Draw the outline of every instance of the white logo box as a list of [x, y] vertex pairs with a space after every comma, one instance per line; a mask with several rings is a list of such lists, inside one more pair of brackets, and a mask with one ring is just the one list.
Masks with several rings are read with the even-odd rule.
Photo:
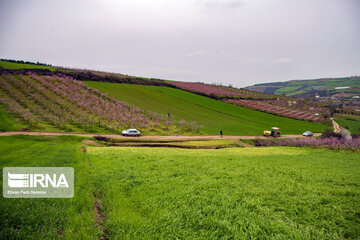
[[74, 169], [71, 167], [5, 167], [3, 170], [3, 196], [6, 198], [72, 198], [74, 194]]

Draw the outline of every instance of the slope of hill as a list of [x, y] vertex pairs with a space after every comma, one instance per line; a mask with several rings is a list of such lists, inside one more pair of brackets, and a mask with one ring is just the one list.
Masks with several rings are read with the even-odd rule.
[[[7, 109], [30, 124], [30, 129], [38, 128], [68, 131], [116, 132], [125, 127], [138, 127], [148, 134], [166, 134], [180, 132], [198, 132], [199, 126], [202, 125], [201, 131], [206, 134], [218, 134], [221, 129], [225, 134], [238, 135], [259, 135], [264, 130], [274, 126], [280, 127], [283, 133], [290, 134], [301, 133], [307, 129], [317, 133], [327, 127], [322, 124], [316, 124], [307, 121], [316, 121], [321, 122], [326, 111], [321, 105], [306, 101], [300, 101], [294, 98], [282, 97], [241, 89], [210, 84], [167, 81], [159, 79], [136, 77], [120, 74], [86, 70], [56, 68], [52, 72], [47, 65], [34, 65], [37, 69], [22, 69], [17, 65], [12, 70], [12, 65], [21, 63], [5, 63], [6, 67], [0, 70], [4, 80], [2, 92], [7, 96], [4, 104]], [[59, 85], [76, 83], [81, 85], [80, 81], [85, 81], [90, 86], [96, 87], [118, 99], [126, 102], [141, 108], [137, 113], [141, 113], [141, 117], [132, 117], [136, 123], [131, 123], [119, 113], [112, 115], [106, 111], [112, 111], [105, 103], [103, 107], [97, 105], [96, 98], [108, 98], [90, 87], [73, 85], [74, 89], [85, 89], [84, 96], [74, 101], [70, 96], [78, 93], [69, 89], [58, 89]], [[89, 106], [83, 106], [83, 101], [90, 101], [85, 97], [89, 92], [98, 96], [94, 98], [95, 104], [89, 103], [94, 109]], [[19, 105], [10, 109], [8, 101], [15, 91], [17, 97], [16, 101]], [[44, 100], [49, 99], [48, 104], [56, 106], [57, 110], [43, 103], [40, 98], [36, 99], [40, 93]], [[35, 87], [37, 93], [31, 92], [26, 86]], [[69, 108], [78, 107], [72, 110], [74, 117], [70, 117]], [[289, 118], [300, 119], [305, 121], [295, 121]], [[70, 90], [66, 95], [60, 91]], [[109, 109], [101, 112], [98, 108]], [[61, 102], [64, 97], [66, 103]], [[154, 113], [147, 114], [149, 110]], [[71, 101], [76, 104], [71, 106]], [[22, 65], [29, 67], [27, 63]], [[143, 121], [144, 115], [147, 120]], [[42, 116], [38, 119], [36, 115]], [[45, 90], [40, 88], [45, 86]], [[150, 116], [155, 113], [155, 117]], [[295, 130], [293, 126], [298, 126]]]
[[[37, 74], [46, 75], [62, 74], [77, 80], [88, 81], [88, 80], [102, 82], [125, 83], [145, 85], [162, 86], [181, 89], [186, 91], [216, 99], [222, 101], [229, 102], [233, 104], [273, 114], [301, 120], [314, 121], [322, 122], [325, 116], [329, 116], [329, 111], [320, 104], [309, 101], [305, 101], [294, 98], [286, 97], [280, 97], [275, 95], [260, 93], [243, 89], [211, 84], [173, 81], [167, 81], [159, 79], [137, 77], [121, 74], [87, 70], [73, 69], [68, 68], [66, 69], [57, 67], [54, 71], [50, 72], [44, 65], [44, 69], [38, 69], [42, 66], [34, 65], [39, 68], [31, 70]], [[8, 73], [13, 74], [26, 74], [26, 69], [12, 70], [6, 67]]]
[[200, 83], [178, 82], [174, 81], [170, 83], [181, 89], [220, 100], [226, 102], [245, 107], [281, 116], [297, 119], [312, 121], [322, 122], [329, 113], [328, 109], [324, 108], [323, 104], [308, 100], [302, 100], [290, 97], [278, 96], [270, 94], [260, 93], [243, 89], [239, 89], [231, 87]]
[[28, 124], [31, 129], [37, 128], [51, 130], [49, 126], [54, 129], [66, 131], [99, 132], [119, 132], [124, 128], [136, 127], [147, 134], [177, 133], [192, 132], [196, 131], [197, 126], [193, 123], [184, 121], [178, 122], [170, 120], [165, 116], [135, 107], [124, 102], [119, 101], [107, 96], [92, 88], [88, 87], [81, 82], [71, 78], [58, 75], [48, 76], [38, 75], [31, 73], [24, 75], [19, 75], [3, 73], [0, 77], [0, 101], [7, 110]]
[[246, 87], [246, 89], [262, 93], [290, 96], [303, 97], [309, 98], [313, 97], [317, 94], [320, 96], [328, 96], [330, 97], [339, 94], [343, 94], [344, 96], [351, 97], [360, 94], [360, 76], [352, 76], [354, 77], [334, 78], [315, 79], [307, 80], [293, 80], [284, 82], [280, 82], [257, 84], [252, 86]]
[[201, 130], [208, 134], [219, 134], [219, 130], [223, 130], [225, 134], [234, 135], [261, 135], [264, 130], [274, 126], [280, 127], [283, 134], [300, 134], [306, 130], [311, 130], [315, 132], [320, 132], [327, 127], [323, 124], [311, 122], [296, 120], [265, 113], [227, 103], [177, 89], [165, 87], [137, 85], [86, 81], [86, 84], [122, 101], [125, 101], [133, 105], [156, 112], [165, 114], [170, 113], [171, 118], [178, 120], [184, 119], [190, 121], [195, 121], [204, 126]]

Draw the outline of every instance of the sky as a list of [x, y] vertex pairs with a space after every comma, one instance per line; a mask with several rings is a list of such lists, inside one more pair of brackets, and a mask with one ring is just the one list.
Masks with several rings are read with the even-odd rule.
[[138, 76], [185, 81], [230, 84], [239, 87], [249, 86], [258, 83], [303, 79], [360, 75], [360, 0], [354, 0], [49, 0], [0, 0], [0, 58], [34, 61], [49, 63], [53, 65], [114, 72]]

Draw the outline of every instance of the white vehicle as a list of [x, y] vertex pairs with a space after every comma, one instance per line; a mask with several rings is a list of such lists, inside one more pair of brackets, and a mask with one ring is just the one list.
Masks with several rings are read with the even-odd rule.
[[313, 136], [313, 133], [311, 131], [307, 131], [303, 133], [303, 136], [309, 137]]
[[132, 136], [139, 137], [141, 133], [136, 129], [129, 129], [122, 131], [122, 135], [125, 136]]

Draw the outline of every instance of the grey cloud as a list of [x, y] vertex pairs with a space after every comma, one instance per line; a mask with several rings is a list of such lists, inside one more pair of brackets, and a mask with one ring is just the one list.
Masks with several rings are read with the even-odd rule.
[[237, 1], [233, 0], [183, 0], [179, 1], [161, 0], [128, 0], [124, 1], [110, 0], [54, 0], [50, 1], [34, 0], [0, 0], [0, 58], [9, 58], [45, 62], [56, 65], [110, 71], [132, 75], [188, 81], [221, 82], [241, 87], [261, 82], [282, 81], [293, 79], [360, 75], [360, 22], [355, 20], [360, 19], [359, 0], [276, 0], [272, 1], [266, 0]]
[[286, 64], [293, 63], [295, 60], [291, 58], [278, 58], [280, 59], [276, 59], [270, 62], [269, 65], [284, 64]]
[[245, 0], [198, 0], [197, 2], [198, 4], [207, 8], [212, 8], [229, 9], [235, 9], [241, 7], [245, 4]]

